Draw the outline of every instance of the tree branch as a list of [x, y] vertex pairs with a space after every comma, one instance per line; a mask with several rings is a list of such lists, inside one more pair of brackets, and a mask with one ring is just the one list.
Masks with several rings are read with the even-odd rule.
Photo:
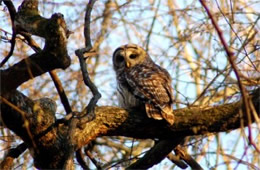
[[53, 14], [51, 18], [47, 19], [40, 16], [38, 10], [38, 1], [32, 0], [25, 0], [20, 7], [15, 18], [15, 26], [20, 30], [24, 30], [29, 33], [45, 38], [45, 45], [43, 50], [32, 55], [9, 68], [5, 70], [0, 70], [1, 94], [15, 89], [20, 85], [25, 82], [48, 71], [58, 68], [62, 68], [64, 69], [70, 65], [70, 59], [67, 53], [67, 47], [66, 49], [68, 32], [63, 16], [60, 14]]
[[61, 102], [63, 105], [66, 112], [66, 114], [68, 114], [72, 112], [71, 105], [70, 107], [69, 101], [62, 85], [62, 84], [55, 71], [50, 71], [49, 73], [53, 81], [58, 93], [60, 97]]
[[260, 149], [257, 147], [252, 138], [252, 134], [250, 125], [251, 121], [251, 117], [250, 110], [252, 111], [249, 104], [248, 95], [247, 91], [242, 82], [240, 76], [242, 75], [237, 66], [235, 62], [235, 58], [234, 54], [230, 49], [223, 36], [223, 34], [217, 23], [211, 13], [205, 2], [205, 0], [200, 0], [201, 3], [210, 19], [213, 25], [217, 32], [219, 38], [222, 44], [227, 55], [228, 60], [231, 65], [233, 69], [238, 82], [237, 83], [239, 87], [240, 91], [242, 95], [243, 103], [245, 108], [245, 112], [246, 112], [248, 117], [247, 120], [249, 123], [248, 133], [249, 143], [253, 145], [256, 150], [260, 153]]
[[15, 41], [17, 32], [16, 29], [14, 22], [16, 14], [16, 10], [12, 2], [13, 1], [7, 0], [4, 1], [4, 2], [8, 9], [12, 23], [12, 38], [10, 42], [11, 43], [11, 47], [9, 52], [2, 62], [0, 63], [0, 67], [2, 67], [8, 60], [12, 55], [15, 47]]
[[93, 95], [93, 96], [87, 106], [83, 111], [84, 116], [80, 118], [79, 125], [85, 125], [85, 123], [90, 121], [94, 119], [95, 117], [94, 108], [101, 97], [101, 95], [98, 90], [94, 83], [91, 80], [89, 76], [89, 74], [87, 70], [87, 65], [84, 58], [84, 54], [90, 52], [91, 54], [92, 46], [90, 35], [90, 25], [91, 13], [93, 6], [96, 1], [97, 0], [90, 0], [88, 4], [87, 5], [85, 16], [84, 32], [85, 42], [85, 48], [79, 49], [75, 51], [75, 54], [78, 56], [80, 64], [82, 74], [85, 85], [88, 86], [91, 91]]
[[[130, 113], [123, 109], [116, 107], [109, 106], [95, 107], [96, 118], [93, 121], [87, 122], [84, 129], [75, 127], [75, 128], [71, 137], [72, 143], [68, 143], [68, 134], [70, 131], [70, 124], [62, 123], [52, 128], [36, 141], [35, 142], [37, 150], [35, 150], [33, 155], [36, 167], [41, 168], [60, 168], [68, 157], [67, 153], [68, 149], [72, 147], [76, 150], [84, 146], [95, 139], [100, 136], [123, 136], [144, 139], [148, 139], [175, 140], [177, 136], [185, 137], [186, 136], [198, 135], [228, 131], [235, 129], [240, 128], [242, 119], [245, 124], [243, 126], [248, 126], [247, 116], [245, 112], [241, 115], [239, 110], [244, 108], [241, 101], [240, 101], [235, 103], [225, 104], [208, 108], [189, 108], [175, 110], [176, 121], [174, 125], [170, 126], [165, 122], [147, 118], [146, 114], [137, 111], [133, 111]], [[35, 127], [30, 129], [33, 136], [40, 134], [45, 131], [48, 127], [53, 126], [55, 118], [53, 119], [55, 111], [55, 107], [48, 105], [41, 105], [42, 102], [32, 101], [28, 98], [17, 91], [17, 92], [5, 96], [6, 98], [19, 108], [23, 110], [28, 118], [29, 127]], [[30, 137], [26, 136], [27, 132], [25, 128], [22, 128], [25, 120], [18, 117], [21, 117], [20, 113], [6, 105], [2, 103], [1, 111], [2, 115], [2, 119], [6, 126], [26, 141], [30, 140]], [[260, 108], [260, 88], [252, 93], [251, 97], [255, 108]], [[256, 109], [257, 113], [260, 114], [260, 110]], [[31, 144], [28, 148], [34, 149]], [[53, 164], [54, 159], [57, 163]], [[44, 116], [44, 119], [38, 119], [40, 118]], [[35, 107], [39, 105], [40, 103], [40, 107]], [[15, 121], [15, 125], [12, 123]], [[51, 102], [47, 101], [52, 105]]]
[[184, 149], [183, 150], [179, 144], [174, 150], [176, 155], [186, 162], [192, 169], [200, 170], [204, 170], [203, 169], [196, 161], [197, 160], [194, 160]]
[[146, 155], [128, 167], [127, 169], [146, 169], [150, 168], [154, 165], [159, 163], [182, 141], [183, 137], [179, 136], [180, 137], [177, 137], [173, 140], [162, 140], [160, 141], [145, 154]]
[[[157, 138], [162, 139], [174, 139], [178, 136], [185, 136], [198, 135], [210, 133], [222, 132], [240, 128], [242, 118], [245, 124], [243, 126], [248, 126], [247, 117], [243, 110], [243, 115], [239, 115], [239, 110], [243, 109], [241, 100], [240, 102], [225, 104], [217, 106], [205, 108], [187, 108], [175, 110], [174, 112], [176, 116], [176, 123], [170, 127], [163, 121], [157, 121], [152, 119], [148, 119], [144, 113], [135, 111], [129, 113], [125, 110], [117, 107], [107, 106], [95, 107], [96, 118], [92, 121], [88, 122], [85, 129], [76, 131], [74, 138], [77, 142], [79, 148], [87, 144], [94, 138], [98, 136], [124, 136], [142, 139], [152, 138], [151, 139]], [[251, 97], [255, 108], [260, 108], [260, 88], [254, 91]], [[259, 115], [260, 109], [256, 109]]]
[[179, 156], [174, 155], [174, 154], [171, 153], [167, 155], [167, 158], [175, 164], [176, 164], [176, 166], [180, 167], [182, 169], [186, 169], [188, 166], [181, 160]]
[[[94, 108], [96, 104], [101, 97], [101, 95], [98, 90], [94, 83], [91, 80], [88, 73], [87, 69], [87, 65], [84, 58], [84, 53], [89, 52], [90, 52], [92, 48], [90, 32], [91, 13], [95, 2], [97, 1], [95, 0], [89, 0], [89, 2], [86, 7], [85, 18], [84, 27], [85, 47], [86, 48], [79, 49], [75, 51], [75, 52], [79, 59], [82, 74], [85, 85], [88, 86], [91, 91], [93, 95], [93, 96], [87, 106], [83, 111], [84, 116], [82, 116], [79, 122], [79, 126], [81, 126], [85, 125], [85, 123], [90, 121], [94, 119], [95, 117]], [[86, 167], [80, 148], [76, 152], [77, 157], [76, 157], [81, 166], [85, 169]]]
[[3, 159], [3, 160], [0, 165], [0, 169], [12, 169], [13, 160], [16, 158], [18, 158], [20, 155], [21, 154], [27, 149], [27, 145], [24, 143], [23, 143], [19, 145], [15, 148], [10, 149], [7, 154]]

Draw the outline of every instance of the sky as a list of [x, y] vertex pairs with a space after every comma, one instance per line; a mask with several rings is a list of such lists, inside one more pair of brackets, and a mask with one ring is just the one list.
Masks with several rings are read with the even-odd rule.
[[[149, 2], [133, 2], [131, 9], [126, 8], [122, 8], [122, 13], [126, 12], [125, 17], [129, 23], [125, 28], [124, 23], [120, 20], [121, 16], [117, 13], [113, 15], [113, 22], [122, 26], [111, 29], [104, 42], [101, 46], [101, 59], [104, 63], [97, 68], [98, 76], [93, 80], [102, 94], [102, 98], [97, 105], [116, 105], [116, 99], [110, 97], [115, 93], [116, 84], [115, 75], [112, 66], [112, 62], [111, 57], [114, 50], [123, 44], [132, 43], [140, 44], [145, 46], [145, 37], [141, 34], [146, 34], [146, 30], [137, 26], [132, 26], [131, 22], [137, 23], [140, 22], [140, 24], [150, 26], [154, 15], [150, 10], [137, 11], [141, 4], [144, 9], [149, 9]], [[178, 59], [178, 49], [173, 45], [171, 40], [163, 37], [166, 32], [170, 32], [173, 38], [177, 37], [177, 31], [174, 27], [165, 28], [173, 19], [167, 13], [168, 10], [163, 1], [158, 12], [159, 19], [155, 21], [155, 25], [153, 29], [154, 34], [152, 35], [149, 49], [149, 53], [154, 61], [167, 69], [172, 76], [173, 80], [173, 87], [178, 80], [179, 84], [178, 90], [180, 97], [185, 101], [191, 103], [196, 99], [196, 86], [190, 82], [194, 80], [190, 69], [190, 65], [186, 64], [181, 60]], [[74, 32], [78, 31], [79, 27], [83, 22], [83, 13], [86, 1], [78, 0], [79, 8], [68, 5], [62, 6], [63, 0], [56, 0], [54, 7], [52, 1], [48, 1], [41, 6], [40, 10], [42, 15], [46, 17], [51, 17], [50, 9], [54, 12], [59, 12], [63, 14], [70, 30]], [[221, 142], [228, 154], [233, 152], [228, 148], [233, 145], [239, 137], [238, 131], [234, 131], [227, 133], [220, 133], [219, 136]], [[68, 45], [68, 51], [73, 60], [70, 70], [78, 71], [79, 65], [75, 58], [74, 52], [78, 47], [83, 47], [84, 43], [70, 37]], [[218, 52], [212, 61], [212, 65], [220, 70], [224, 69], [227, 65], [227, 60], [224, 52]], [[3, 13], [5, 9], [0, 5], [0, 28], [11, 33], [11, 28]], [[187, 12], [193, 21], [199, 21], [205, 18], [205, 14], [198, 11], [189, 11]], [[191, 57], [191, 65], [195, 63], [197, 58], [196, 53], [188, 42], [184, 49]], [[194, 3], [196, 7], [200, 8], [200, 3], [193, 0], [179, 1], [177, 3], [180, 10]], [[239, 140], [237, 148], [241, 149], [235, 151], [237, 157], [242, 157], [244, 152], [243, 148], [247, 147], [247, 141], [243, 140]], [[201, 161], [202, 166], [214, 165], [216, 158], [215, 154], [207, 154], [208, 158]], [[206, 36], [211, 35], [201, 31], [200, 27], [196, 25], [188, 25], [196, 33], [193, 38], [200, 38], [201, 35]], [[93, 11], [93, 16], [100, 15], [104, 7], [104, 0], [97, 2]], [[217, 148], [216, 138], [212, 138], [207, 151], [214, 153]], [[154, 166], [153, 169], [161, 169], [167, 165], [171, 165], [170, 161], [164, 160], [161, 164]], [[212, 41], [212, 50], [218, 50], [219, 42], [218, 38], [214, 37]], [[248, 14], [247, 18], [241, 14], [241, 22], [245, 22], [249, 18], [255, 21], [257, 16]], [[180, 22], [179, 29], [184, 32], [188, 24], [179, 18]], [[214, 71], [209, 71], [207, 76], [208, 82], [218, 74]], [[58, 71], [58, 75], [62, 80], [66, 80], [67, 71]], [[213, 86], [221, 85], [224, 80], [224, 76], [219, 76], [216, 82]], [[255, 1], [252, 8], [260, 12], [260, 1]], [[76, 80], [69, 83], [68, 90], [74, 89], [77, 83]], [[228, 29], [228, 25], [225, 20], [220, 20], [221, 28]], [[93, 22], [94, 28], [99, 28], [102, 19]], [[183, 62], [180, 66], [179, 72], [176, 72], [177, 62]], [[44, 45], [44, 40], [40, 38], [36, 38], [39, 44]], [[58, 112], [63, 112], [63, 109], [58, 100]], [[211, 54], [215, 52], [205, 48], [204, 53]], [[172, 57], [172, 60], [165, 60], [165, 50], [167, 55]], [[229, 34], [225, 31], [225, 37], [228, 42], [230, 38]], [[109, 47], [109, 53], [105, 53], [102, 49]], [[22, 1], [14, 0], [16, 7]], [[241, 164], [237, 169], [243, 169], [247, 167]], [[36, 85], [42, 78], [38, 78], [34, 80]], [[98, 30], [93, 30], [93, 36], [98, 34]], [[33, 54], [33, 50], [28, 50], [27, 55]], [[82, 19], [79, 23], [73, 22], [79, 18]], [[207, 67], [207, 63], [201, 63], [201, 66]], [[260, 29], [260, 22], [256, 23], [258, 29]], [[44, 93], [50, 91], [47, 88], [42, 91]], [[10, 63], [14, 62], [16, 58], [11, 58]], [[29, 91], [23, 90], [24, 94], [29, 94]], [[122, 4], [126, 2], [121, 0], [117, 3]], [[200, 43], [194, 43], [200, 49]], [[0, 41], [0, 49], [2, 51], [1, 44], [5, 42]], [[219, 162], [223, 162], [223, 158], [219, 158]], [[201, 142], [207, 143], [208, 138]], [[246, 7], [245, 12], [251, 12]], [[213, 12], [219, 10], [214, 7]], [[230, 76], [235, 79], [234, 73]], [[231, 165], [236, 168], [236, 163]], [[254, 133], [255, 139], [258, 133]], [[82, 105], [78, 104], [78, 107], [83, 107]], [[5, 35], [1, 31], [0, 35]], [[180, 107], [185, 107], [185, 105], [180, 105]], [[243, 131], [247, 134], [247, 129]], [[69, 97], [78, 97], [73, 95]], [[158, 4], [159, 0], [154, 3]], [[135, 36], [140, 34], [140, 37]], [[237, 41], [238, 44], [242, 42]]]

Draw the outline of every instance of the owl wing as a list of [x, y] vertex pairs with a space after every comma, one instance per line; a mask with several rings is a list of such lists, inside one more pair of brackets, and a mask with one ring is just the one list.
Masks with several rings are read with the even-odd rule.
[[145, 103], [146, 112], [148, 116], [159, 120], [164, 118], [166, 120], [171, 124], [173, 124], [174, 118], [172, 107], [173, 99], [171, 84], [171, 80], [170, 76], [167, 71], [160, 67], [156, 65], [149, 66], [145, 65], [140, 66], [132, 68], [132, 69], [127, 75], [127, 81], [131, 88], [133, 94], [137, 97], [142, 99]]

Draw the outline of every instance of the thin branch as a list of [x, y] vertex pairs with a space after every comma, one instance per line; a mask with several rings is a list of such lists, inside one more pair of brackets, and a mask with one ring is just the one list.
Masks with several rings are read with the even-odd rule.
[[80, 120], [79, 124], [82, 125], [94, 119], [95, 117], [94, 109], [96, 105], [96, 104], [101, 97], [101, 95], [98, 90], [94, 83], [91, 80], [89, 76], [89, 74], [87, 70], [87, 65], [85, 61], [84, 54], [90, 52], [91, 54], [92, 47], [90, 35], [90, 26], [91, 12], [93, 8], [93, 6], [96, 1], [97, 0], [90, 0], [87, 6], [85, 17], [84, 33], [85, 39], [85, 46], [87, 47], [80, 49], [76, 50], [75, 53], [78, 56], [81, 68], [84, 83], [88, 86], [91, 91], [93, 95], [93, 96], [90, 101], [86, 108], [83, 111], [84, 115], [85, 114]]
[[94, 4], [97, 1], [95, 0], [89, 0], [89, 3], [87, 4], [85, 16], [84, 31], [85, 42], [85, 46], [88, 47], [92, 48], [91, 41], [90, 30], [91, 14]]
[[[87, 85], [91, 91], [93, 95], [93, 96], [87, 106], [83, 111], [84, 116], [80, 118], [79, 124], [80, 126], [85, 124], [85, 123], [90, 121], [94, 119], [95, 117], [95, 111], [94, 111], [96, 104], [101, 97], [101, 95], [98, 90], [94, 83], [91, 80], [88, 73], [87, 69], [87, 65], [84, 58], [84, 53], [89, 52], [91, 52], [92, 46], [91, 42], [90, 29], [91, 16], [91, 12], [96, 1], [97, 0], [89, 0], [89, 2], [87, 5], [85, 15], [84, 30], [85, 44], [85, 48], [79, 49], [75, 51], [76, 55], [78, 56], [82, 73], [83, 78], [85, 85]], [[86, 164], [82, 158], [82, 154], [80, 149], [76, 151], [77, 159], [77, 160], [83, 168], [84, 168]]]
[[13, 1], [8, 0], [4, 0], [4, 2], [8, 9], [12, 23], [12, 38], [10, 42], [11, 43], [11, 47], [9, 52], [2, 62], [0, 63], [0, 67], [2, 67], [9, 59], [13, 54], [13, 53], [15, 46], [15, 42], [17, 41], [15, 41], [17, 33], [16, 27], [14, 23], [15, 18], [16, 14], [16, 10], [12, 2]]
[[29, 32], [23, 31], [19, 31], [19, 34], [23, 36], [27, 42], [30, 47], [36, 52], [41, 52], [42, 50], [38, 44], [31, 38], [31, 34]]
[[61, 101], [63, 105], [67, 115], [72, 112], [72, 110], [67, 97], [62, 85], [62, 84], [55, 71], [53, 71], [49, 72], [49, 73], [54, 83], [60, 97]]
[[248, 117], [249, 124], [248, 131], [248, 136], [250, 144], [256, 149], [256, 151], [260, 153], [260, 150], [256, 145], [253, 140], [252, 135], [251, 128], [250, 123], [251, 125], [252, 120], [250, 112], [250, 108], [248, 95], [246, 90], [240, 78], [240, 74], [241, 75], [238, 69], [236, 63], [235, 65], [235, 60], [234, 53], [229, 49], [228, 45], [225, 40], [222, 32], [214, 18], [211, 13], [205, 2], [205, 0], [199, 0], [206, 11], [213, 25], [217, 32], [221, 42], [227, 55], [227, 57], [233, 69], [238, 82], [238, 85], [242, 95], [243, 101], [245, 108], [246, 113]]
[[95, 117], [94, 109], [98, 100], [101, 98], [101, 95], [98, 90], [94, 83], [91, 80], [88, 73], [87, 69], [87, 65], [84, 58], [83, 54], [87, 52], [89, 52], [90, 48], [85, 48], [81, 49], [75, 51], [77, 52], [75, 52], [79, 59], [80, 64], [83, 77], [84, 82], [90, 89], [93, 95], [93, 96], [90, 101], [86, 108], [84, 109], [83, 113], [85, 113], [85, 116], [80, 119], [80, 124], [84, 124], [89, 121], [93, 120]]
[[[221, 9], [219, 4], [217, 0], [215, 0], [215, 1], [220, 12], [231, 29], [233, 33], [234, 33], [236, 37], [240, 42], [242, 44], [241, 48], [244, 50], [245, 54], [245, 55], [250, 62], [253, 67], [255, 68], [256, 71], [257, 69], [255, 65], [250, 58], [246, 49], [245, 50], [245, 46], [241, 39], [238, 35], [236, 31], [235, 31], [233, 27], [228, 20]], [[250, 34], [251, 30], [255, 27], [250, 27], [252, 28], [248, 31]], [[230, 5], [232, 6], [232, 2]], [[237, 56], [239, 54], [238, 52]]]
[[161, 2], [161, 0], [159, 0], [157, 6], [155, 10], [154, 16], [151, 24], [150, 29], [147, 36], [146, 41], [146, 49], [145, 47], [146, 51], [149, 51], [149, 47], [150, 39], [154, 26], [156, 20], [158, 16], [157, 16]]

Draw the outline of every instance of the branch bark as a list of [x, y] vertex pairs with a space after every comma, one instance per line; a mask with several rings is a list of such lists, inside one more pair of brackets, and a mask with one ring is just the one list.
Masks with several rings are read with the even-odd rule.
[[[73, 152], [86, 145], [98, 137], [103, 136], [123, 136], [144, 139], [148, 138], [161, 140], [161, 142], [148, 152], [147, 156], [154, 156], [154, 153], [158, 153], [159, 146], [169, 144], [158, 158], [154, 158], [152, 163], [146, 157], [129, 167], [143, 167], [147, 168], [160, 161], [177, 145], [172, 141], [178, 141], [176, 137], [181, 137], [228, 131], [241, 127], [242, 122], [244, 127], [252, 122], [248, 120], [248, 116], [243, 109], [242, 101], [205, 108], [188, 108], [175, 110], [176, 120], [174, 125], [170, 126], [165, 122], [147, 118], [146, 114], [136, 110], [128, 111], [117, 107], [109, 106], [95, 107], [95, 119], [89, 122], [85, 122], [84, 128], [76, 126], [77, 118], [73, 117], [72, 113], [68, 114], [64, 120], [57, 120], [55, 116], [56, 108], [55, 103], [50, 99], [42, 99], [34, 101], [15, 89], [24, 82], [39, 75], [57, 68], [62, 68], [64, 69], [70, 65], [70, 59], [67, 53], [66, 45], [68, 34], [65, 22], [61, 14], [55, 14], [49, 19], [44, 18], [39, 15], [38, 8], [38, 1], [34, 0], [24, 0], [18, 11], [15, 23], [17, 27], [27, 33], [44, 37], [46, 41], [44, 49], [36, 53], [5, 70], [0, 70], [1, 96], [1, 116], [3, 123], [23, 140], [29, 149], [34, 161], [35, 167], [42, 169], [57, 169], [69, 167], [71, 163]], [[254, 105], [259, 115], [260, 99], [260, 88], [253, 92], [251, 96]], [[86, 39], [87, 44], [91, 39]], [[9, 161], [7, 156], [4, 161]], [[86, 109], [81, 112], [85, 113]]]
[[65, 21], [62, 14], [57, 13], [52, 15], [49, 19], [44, 18], [39, 15], [38, 6], [38, 1], [34, 0], [25, 0], [20, 7], [16, 15], [14, 23], [16, 28], [25, 32], [45, 38], [45, 45], [43, 50], [34, 54], [12, 66], [5, 70], [0, 70], [1, 93], [3, 93], [14, 90], [23, 83], [29, 80], [46, 72], [59, 68], [66, 69], [70, 64], [70, 59], [67, 53], [67, 40], [69, 33], [67, 29]]
[[176, 139], [172, 140], [163, 140], [159, 141], [156, 145], [147, 152], [145, 156], [133, 164], [128, 167], [127, 169], [146, 169], [150, 168], [154, 165], [159, 163], [182, 141], [183, 137], [179, 136], [180, 137], [176, 137]]
[[[101, 106], [95, 108], [96, 117], [92, 122], [87, 122], [84, 129], [74, 127], [73, 133], [68, 143], [68, 135], [71, 130], [70, 123], [63, 122], [59, 124], [55, 123], [55, 109], [49, 100], [47, 105], [39, 105], [39, 101], [33, 101], [17, 91], [4, 97], [26, 113], [26, 119], [28, 122], [36, 147], [32, 145], [31, 139], [28, 135], [27, 131], [24, 127], [25, 119], [22, 118], [21, 114], [9, 106], [4, 103], [1, 108], [2, 119], [6, 126], [22, 138], [27, 143], [29, 143], [29, 147], [35, 162], [36, 168], [62, 168], [65, 160], [70, 156], [66, 154], [68, 148], [76, 150], [84, 146], [98, 137], [103, 136], [124, 136], [143, 139], [152, 138], [150, 139], [172, 140], [176, 140], [176, 136], [187, 136], [198, 135], [228, 131], [235, 129], [240, 128], [241, 122], [245, 122], [243, 126], [247, 126], [247, 114], [243, 111], [241, 115], [239, 110], [243, 108], [241, 101], [235, 103], [225, 104], [209, 108], [188, 108], [175, 110], [176, 120], [175, 125], [169, 126], [165, 121], [158, 121], [147, 118], [146, 114], [136, 111], [129, 112], [121, 108], [110, 106]], [[260, 108], [260, 89], [256, 89], [251, 96], [255, 108]], [[44, 135], [37, 138], [40, 133]], [[44, 120], [38, 118], [44, 116]], [[259, 115], [260, 110], [256, 109]], [[15, 120], [16, 124], [12, 124]]]

